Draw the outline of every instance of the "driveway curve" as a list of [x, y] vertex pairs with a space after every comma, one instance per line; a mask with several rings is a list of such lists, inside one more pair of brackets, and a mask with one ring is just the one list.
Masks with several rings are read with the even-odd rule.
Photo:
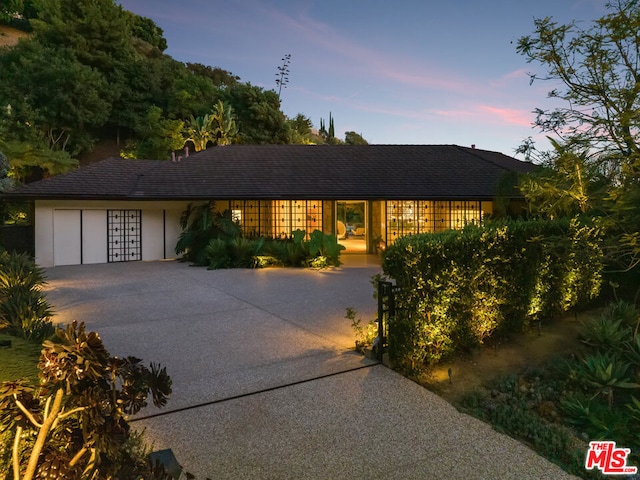
[[366, 256], [345, 256], [345, 266], [319, 271], [307, 269], [222, 270], [212, 271], [173, 261], [72, 266], [47, 269], [47, 293], [60, 322], [84, 321], [89, 329], [98, 331], [112, 355], [132, 355], [165, 365], [173, 380], [173, 394], [164, 410], [145, 409], [133, 425], [145, 429], [156, 449], [172, 448], [181, 465], [200, 479], [418, 479], [573, 478], [522, 444], [459, 412], [445, 401], [398, 374], [353, 352], [354, 332], [345, 316], [346, 307], [353, 307], [365, 321], [375, 317], [376, 309], [370, 277], [381, 270], [376, 261]]

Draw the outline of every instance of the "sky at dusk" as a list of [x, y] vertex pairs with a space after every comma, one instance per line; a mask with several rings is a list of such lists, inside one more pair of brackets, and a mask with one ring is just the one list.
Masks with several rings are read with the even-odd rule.
[[551, 16], [559, 22], [581, 21], [585, 24], [606, 14], [605, 0], [395, 0], [169, 0], [119, 0], [125, 9], [154, 20], [163, 30], [169, 46], [166, 52], [178, 61], [199, 63], [228, 70], [245, 82], [275, 90], [276, 73], [284, 54], [291, 54], [289, 84], [282, 92], [282, 111], [291, 118], [302, 112], [318, 129], [321, 117], [327, 124], [330, 111], [334, 119], [336, 136], [343, 139], [345, 131], [357, 131], [371, 144], [454, 144], [498, 151], [511, 155], [524, 138], [531, 136], [541, 140], [541, 146], [546, 147], [544, 139], [532, 126], [535, 107], [548, 108], [553, 105], [545, 98], [552, 85], [543, 82], [529, 83], [528, 72], [545, 73], [536, 65], [527, 63], [516, 51], [517, 39], [534, 31], [533, 19]]

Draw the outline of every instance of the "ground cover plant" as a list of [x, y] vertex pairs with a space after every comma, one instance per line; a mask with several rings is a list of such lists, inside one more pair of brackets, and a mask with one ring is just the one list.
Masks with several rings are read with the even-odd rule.
[[491, 423], [498, 429], [528, 443], [537, 451], [576, 475], [589, 476], [584, 466], [589, 441], [602, 440], [615, 441], [617, 445], [632, 449], [626, 465], [640, 465], [640, 368], [640, 337], [637, 330], [640, 318], [634, 307], [624, 302], [615, 302], [583, 323], [579, 332], [582, 348], [571, 354], [557, 357], [539, 366], [528, 368], [519, 373], [500, 376], [483, 388], [467, 394], [456, 404], [461, 410]]
[[240, 224], [234, 220], [230, 210], [220, 211], [216, 210], [214, 201], [199, 205], [189, 205], [181, 215], [181, 233], [175, 250], [177, 254], [183, 254], [184, 259], [200, 266], [205, 266], [211, 269], [230, 268], [258, 268], [272, 265], [283, 266], [321, 268], [340, 265], [339, 255], [345, 247], [337, 243], [337, 236], [316, 230], [308, 234], [303, 230], [295, 230], [288, 238], [268, 238], [264, 237], [248, 238], [243, 237]]

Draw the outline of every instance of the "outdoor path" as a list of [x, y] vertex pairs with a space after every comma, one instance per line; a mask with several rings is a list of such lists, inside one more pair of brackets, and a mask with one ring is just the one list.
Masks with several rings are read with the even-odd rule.
[[307, 269], [222, 270], [210, 271], [174, 261], [57, 267], [48, 269], [48, 296], [60, 322], [83, 320], [89, 329], [98, 331], [111, 355], [131, 355], [166, 366], [172, 378], [174, 393], [165, 409], [146, 408], [140, 415], [148, 418], [133, 423], [138, 428], [145, 428], [156, 449], [171, 448], [184, 468], [201, 479], [417, 479], [554, 479], [573, 478], [523, 445], [458, 412], [445, 401], [402, 376], [353, 352], [354, 332], [345, 315], [346, 307], [353, 307], [365, 321], [376, 317], [376, 307], [370, 277], [381, 270], [374, 256], [344, 256], [346, 266], [319, 271]]

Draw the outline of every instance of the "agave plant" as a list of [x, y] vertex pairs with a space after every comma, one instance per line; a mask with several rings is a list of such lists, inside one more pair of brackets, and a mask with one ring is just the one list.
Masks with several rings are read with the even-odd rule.
[[635, 335], [631, 340], [626, 342], [625, 345], [624, 353], [626, 357], [632, 364], [636, 370], [640, 370], [640, 335]]
[[622, 349], [626, 340], [631, 336], [631, 329], [623, 323], [622, 319], [615, 320], [611, 317], [607, 315], [603, 315], [589, 320], [583, 323], [579, 336], [582, 342], [602, 352], [618, 351]]
[[613, 404], [615, 389], [633, 389], [640, 388], [640, 384], [631, 381], [630, 364], [613, 355], [609, 354], [596, 353], [585, 357], [581, 363], [577, 364], [577, 371], [576, 372], [578, 379], [584, 381], [588, 387], [597, 389], [593, 398], [601, 394], [606, 396], [609, 407], [610, 409]]
[[604, 310], [602, 314], [603, 317], [613, 320], [621, 320], [626, 326], [635, 327], [640, 320], [639, 313], [634, 306], [634, 305], [623, 300], [616, 300], [618, 301], [611, 302]]
[[616, 439], [622, 444], [630, 432], [628, 425], [628, 416], [618, 409], [612, 410], [600, 402], [580, 396], [560, 401], [562, 409], [567, 416], [568, 421], [587, 433], [589, 437], [595, 440], [607, 440]]

